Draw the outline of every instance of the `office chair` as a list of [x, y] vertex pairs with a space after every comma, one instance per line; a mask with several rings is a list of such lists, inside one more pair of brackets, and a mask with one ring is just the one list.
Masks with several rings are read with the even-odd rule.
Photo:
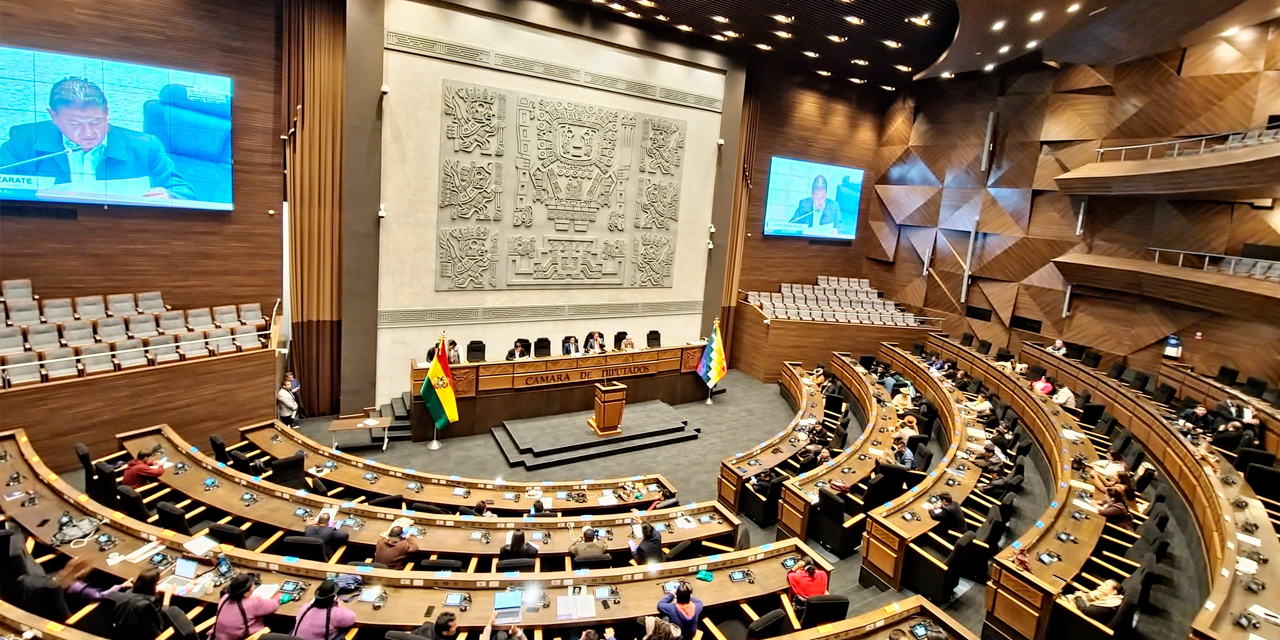
[[735, 536], [735, 542], [734, 547], [735, 551], [739, 551], [753, 547], [752, 546], [750, 534], [745, 527], [739, 527]]
[[324, 543], [320, 538], [294, 535], [281, 538], [280, 554], [320, 562], [327, 562], [329, 558], [325, 550]]
[[[910, 581], [917, 592], [935, 604], [944, 605], [952, 599], [960, 578], [965, 569], [964, 565], [972, 550], [975, 532], [970, 531], [963, 534], [955, 543], [949, 554], [942, 562], [942, 566], [925, 558], [919, 557], [916, 553], [908, 552], [907, 561], [908, 565], [903, 572], [911, 577]], [[930, 553], [927, 549], [923, 549], [923, 553]]]
[[1126, 368], [1123, 362], [1119, 361], [1115, 361], [1111, 366], [1107, 374], [1108, 377], [1113, 379], [1118, 380], [1124, 375]]
[[921, 445], [925, 445], [926, 447], [931, 437], [921, 433], [921, 434], [907, 438], [905, 444], [908, 450], [912, 451], [913, 455]]
[[96, 474], [89, 450], [83, 443], [75, 443], [74, 448], [77, 457], [83, 469], [86, 487], [90, 485]]
[[913, 342], [911, 352], [914, 356], [920, 357], [924, 355], [925, 347], [925, 343], [917, 341]]
[[1266, 380], [1251, 376], [1248, 377], [1243, 389], [1243, 392], [1253, 397], [1261, 397], [1268, 385]]
[[1088, 349], [1083, 355], [1081, 359], [1081, 364], [1088, 368], [1097, 368], [1100, 364], [1102, 357], [1100, 353]]
[[418, 565], [420, 569], [428, 571], [460, 571], [464, 565], [460, 560], [446, 559], [427, 559], [419, 561]]
[[215, 461], [225, 464], [230, 465], [231, 461], [226, 448], [225, 442], [221, 436], [216, 434], [209, 437], [210, 444], [214, 455]]
[[623, 342], [627, 336], [627, 331], [619, 331], [614, 335], [613, 347], [616, 351], [620, 349]]
[[976, 336], [970, 333], [963, 333], [960, 341], [960, 345], [966, 347], [972, 346]]
[[661, 346], [660, 332], [656, 330], [650, 330], [646, 336], [646, 346], [649, 348], [657, 348]]
[[145, 521], [155, 514], [143, 501], [142, 496], [133, 488], [121, 485], [116, 488], [118, 503], [122, 511], [128, 516], [138, 520]]
[[446, 514], [447, 511], [438, 506], [432, 504], [420, 502], [413, 502], [410, 506], [411, 510], [425, 513], [436, 514]]
[[1239, 375], [1239, 370], [1224, 365], [1220, 367], [1219, 371], [1215, 377], [1214, 380], [1219, 383], [1228, 386], [1234, 385]]
[[551, 344], [549, 338], [544, 337], [540, 337], [535, 340], [533, 347], [533, 355], [536, 357], [549, 357], [551, 354]]
[[484, 342], [479, 340], [472, 340], [467, 344], [466, 351], [466, 358], [467, 362], [481, 362], [486, 360], [486, 347]]
[[[747, 626], [743, 640], [753, 640], [770, 638], [781, 634], [786, 616], [782, 609], [774, 609], [761, 616]], [[735, 640], [731, 636], [728, 640]]]
[[496, 571], [500, 573], [511, 571], [533, 571], [536, 565], [535, 559], [527, 558], [517, 558], [513, 559], [502, 560], [497, 563]]
[[18, 590], [21, 596], [17, 603], [23, 610], [51, 621], [61, 623], [71, 616], [71, 612], [66, 600], [65, 591], [52, 577], [44, 575], [26, 575], [18, 579]]
[[602, 569], [612, 567], [612, 557], [607, 554], [590, 554], [588, 555], [582, 555], [572, 559], [573, 569]]
[[927, 471], [930, 467], [933, 459], [933, 452], [929, 450], [924, 443], [919, 443], [914, 450], [914, 459], [913, 470], [923, 472]]
[[161, 501], [156, 504], [156, 512], [159, 516], [157, 522], [162, 527], [190, 537], [194, 532], [206, 529], [211, 522], [207, 521], [200, 521], [194, 526], [189, 524], [185, 509], [176, 506], [173, 502]]
[[822, 546], [841, 558], [851, 555], [860, 543], [865, 523], [865, 514], [860, 514], [852, 518], [847, 517], [844, 500], [841, 495], [823, 486], [819, 491], [819, 500], [816, 512], [811, 516], [809, 535]]
[[254, 550], [267, 539], [263, 537], [246, 536], [244, 530], [232, 525], [215, 522], [209, 525], [207, 535], [220, 544], [227, 544], [241, 549]]
[[781, 495], [784, 476], [773, 481], [768, 488], [767, 493], [763, 495], [759, 493], [752, 487], [744, 484], [739, 502], [739, 513], [762, 527], [767, 527], [776, 524], [778, 520], [778, 505]]
[[679, 559], [682, 555], [686, 554], [692, 545], [692, 541], [688, 540], [683, 540], [670, 549], [665, 555], [664, 561], [669, 561]]
[[[385, 635], [385, 640], [428, 640], [427, 638], [407, 632], [394, 630], [392, 631], [387, 631]], [[282, 634], [268, 634], [268, 636], [277, 635], [284, 635]], [[267, 638], [262, 639], [267, 640]]]
[[345, 566], [366, 567], [380, 569], [389, 569], [388, 565], [382, 563], [358, 561], [348, 561]]
[[1171, 404], [1176, 393], [1176, 389], [1168, 384], [1160, 383], [1157, 388], [1153, 398], [1154, 402], [1158, 404], [1167, 405]]
[[1257, 495], [1272, 500], [1280, 501], [1280, 470], [1272, 466], [1252, 462], [1245, 468], [1245, 479], [1247, 484], [1254, 489]]
[[1045, 368], [1039, 365], [1030, 365], [1026, 371], [1025, 378], [1029, 380], [1038, 380], [1047, 373], [1046, 372]]
[[987, 355], [990, 353], [992, 346], [992, 342], [985, 340], [980, 340], [978, 346], [977, 350], [980, 354]]
[[1085, 347], [1082, 345], [1068, 343], [1064, 343], [1067, 349], [1065, 356], [1066, 358], [1074, 360], [1080, 360], [1083, 356], [1085, 352]]
[[395, 509], [402, 509], [404, 500], [402, 496], [398, 495], [387, 495], [369, 499], [366, 504], [370, 506], [390, 508]]
[[873, 355], [863, 355], [859, 357], [859, 365], [865, 369], [869, 370], [874, 367], [877, 358]]
[[1251, 464], [1255, 464], [1265, 467], [1275, 467], [1276, 455], [1269, 451], [1254, 448], [1242, 447], [1236, 451], [1236, 459], [1233, 466], [1238, 472], [1245, 472]]
[[800, 628], [810, 628], [843, 620], [847, 616], [849, 605], [849, 597], [841, 595], [823, 595], [810, 597], [807, 601], [805, 610], [800, 619]]
[[672, 508], [679, 506], [679, 499], [672, 497], [660, 501], [651, 508], [654, 510]]
[[117, 504], [116, 479], [114, 467], [104, 461], [93, 464], [96, 471], [91, 483], [87, 483], [87, 492], [91, 498], [104, 506], [114, 508]]
[[995, 356], [996, 362], [1004, 362], [1013, 360], [1014, 358], [1013, 354], [1005, 347], [999, 347]]
[[524, 353], [528, 354], [532, 354], [532, 343], [526, 338], [518, 338], [515, 342], [519, 343], [523, 349]]
[[299, 451], [293, 455], [275, 460], [271, 466], [272, 471], [271, 482], [296, 489], [304, 489], [308, 488], [306, 484], [307, 475], [305, 469], [305, 452]]

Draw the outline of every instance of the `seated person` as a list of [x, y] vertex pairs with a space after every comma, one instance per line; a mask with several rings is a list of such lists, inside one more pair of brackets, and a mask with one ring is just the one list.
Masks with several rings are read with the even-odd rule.
[[1052, 401], [1061, 406], [1069, 408], [1076, 408], [1076, 395], [1064, 384], [1060, 384], [1057, 389], [1051, 397]]
[[621, 350], [626, 351], [632, 351], [637, 349], [633, 340], [629, 334], [625, 334], [621, 344]]
[[1013, 430], [1007, 425], [1003, 423], [998, 423], [995, 428], [995, 433], [990, 436], [989, 440], [1001, 449], [1008, 449], [1013, 442]]
[[1076, 608], [1084, 615], [1104, 625], [1112, 619], [1123, 600], [1124, 592], [1123, 586], [1114, 579], [1107, 579], [1095, 589], [1091, 591], [1082, 591], [1075, 594], [1071, 599]]
[[926, 367], [935, 371], [940, 372], [946, 367], [945, 362], [938, 354], [931, 354], [926, 362]]
[[771, 469], [765, 469], [758, 474], [750, 479], [749, 482], [754, 491], [763, 496], [767, 497], [774, 481]]
[[987, 393], [979, 393], [975, 400], [965, 403], [963, 406], [971, 411], [978, 417], [990, 416], [993, 408]]
[[912, 437], [920, 435], [917, 428], [918, 424], [916, 416], [912, 415], [906, 415], [899, 423], [898, 430], [894, 433], [895, 437], [901, 437], [904, 441]]
[[929, 510], [930, 517], [952, 531], [962, 534], [966, 531], [968, 527], [959, 504], [954, 502], [952, 496], [945, 491], [938, 494], [938, 506]]
[[1093, 462], [1089, 473], [1091, 482], [1101, 489], [1116, 483], [1115, 482], [1120, 471], [1127, 471], [1127, 465], [1119, 452], [1108, 450], [1105, 458]]
[[804, 556], [799, 563], [786, 575], [790, 586], [793, 600], [804, 602], [813, 596], [828, 595], [828, 573], [816, 564], [810, 556]]
[[680, 628], [680, 638], [694, 638], [698, 631], [698, 627], [703, 609], [703, 603], [698, 599], [692, 597], [692, 588], [689, 583], [681, 581], [675, 589], [658, 602], [657, 607], [659, 613], [667, 616], [669, 620]]
[[628, 538], [628, 545], [632, 553], [633, 558], [639, 566], [654, 562], [661, 562], [666, 558], [662, 546], [661, 532], [657, 531], [651, 524], [640, 520], [638, 511], [635, 511], [633, 521], [641, 526], [641, 534], [639, 539]]
[[239, 640], [267, 628], [263, 619], [275, 612], [280, 604], [276, 600], [250, 595], [255, 586], [254, 575], [247, 573], [241, 573], [235, 575], [229, 582], [217, 607], [212, 632], [212, 640]]
[[1109, 524], [1128, 531], [1134, 531], [1135, 527], [1129, 505], [1125, 497], [1123, 489], [1117, 485], [1106, 488], [1105, 500], [1094, 500], [1090, 501], [1098, 508], [1098, 513], [1104, 517]]
[[1066, 355], [1067, 350], [1062, 339], [1057, 339], [1052, 346], [1046, 348], [1046, 350], [1054, 355], [1062, 357]]
[[518, 559], [525, 558], [531, 559], [537, 557], [539, 552], [537, 547], [531, 544], [526, 542], [526, 537], [523, 530], [517, 529], [511, 533], [510, 543], [503, 546], [500, 550], [498, 560]]
[[295, 623], [291, 635], [304, 640], [331, 640], [341, 636], [341, 632], [353, 626], [356, 621], [356, 613], [339, 601], [337, 583], [332, 579], [327, 579], [316, 588], [313, 600], [300, 608], [295, 617]]
[[569, 336], [562, 344], [562, 355], [569, 356], [574, 356], [581, 355], [582, 352], [577, 340], [576, 336]]
[[810, 447], [818, 447], [816, 451], [810, 450], [802, 453], [798, 462], [801, 469], [806, 470], [815, 468], [827, 463], [831, 459], [830, 451], [827, 447], [818, 445], [815, 443], [807, 446]]
[[589, 354], [600, 354], [605, 353], [606, 347], [603, 334], [597, 330], [589, 333], [583, 344], [583, 352]]
[[548, 510], [545, 504], [542, 500], [535, 500], [532, 505], [530, 511], [530, 515], [533, 517], [557, 517], [557, 514]]
[[488, 502], [484, 500], [480, 500], [472, 509], [476, 516], [494, 518], [498, 517], [498, 515], [490, 509]]
[[392, 569], [401, 569], [410, 558], [418, 551], [418, 547], [412, 536], [408, 535], [402, 526], [397, 525], [392, 527], [380, 537], [378, 542], [375, 546], [374, 562], [386, 565]]
[[521, 341], [516, 341], [513, 346], [509, 351], [505, 359], [508, 361], [526, 359], [530, 357], [528, 353], [525, 350]]
[[604, 540], [600, 540], [595, 537], [594, 529], [590, 527], [584, 527], [582, 531], [582, 536], [581, 540], [573, 542], [569, 548], [569, 555], [575, 559], [582, 556], [597, 555], [608, 555], [608, 549], [607, 544]]
[[905, 439], [895, 436], [892, 441], [890, 452], [894, 464], [899, 465], [907, 469], [914, 469], [915, 459], [914, 454], [907, 448]]
[[1206, 406], [1201, 403], [1194, 408], [1186, 410], [1181, 414], [1180, 419], [1183, 426], [1194, 433], [1200, 434], [1211, 431], [1214, 423], [1214, 418], [1210, 415]]
[[149, 478], [157, 478], [163, 475], [165, 467], [152, 461], [152, 450], [144, 450], [138, 452], [135, 458], [127, 462], [121, 481], [121, 484], [135, 489], [150, 482]]
[[1048, 395], [1052, 393], [1053, 389], [1053, 384], [1049, 381], [1047, 376], [1043, 375], [1040, 378], [1032, 383], [1032, 389], [1037, 393], [1044, 395]]
[[349, 538], [349, 534], [333, 526], [329, 513], [322, 513], [317, 516], [313, 524], [309, 524], [304, 530], [304, 536], [317, 538], [323, 541], [326, 556], [332, 556], [342, 545], [346, 544]]
[[987, 493], [992, 497], [998, 500], [1003, 498], [1009, 491], [1013, 489], [1012, 483], [1013, 475], [1007, 472], [1003, 466], [993, 466], [990, 470], [992, 474], [986, 483], [977, 485], [977, 489]]
[[993, 442], [989, 441], [982, 445], [982, 449], [973, 455], [970, 461], [973, 465], [985, 471], [1002, 468], [1006, 459], [1001, 453]]
[[912, 410], [913, 405], [909, 389], [905, 387], [899, 387], [897, 393], [893, 398], [891, 403], [899, 416], [900, 416]]
[[[412, 635], [418, 636], [430, 640], [450, 640], [458, 636], [458, 625], [455, 612], [445, 611], [437, 616], [436, 621], [426, 621], [420, 626], [412, 631]], [[491, 636], [492, 626], [496, 618], [497, 612], [493, 611], [490, 616], [489, 623], [480, 637], [484, 640], [497, 639]], [[511, 636], [524, 638], [513, 625], [510, 629], [515, 629], [518, 633]]]
[[1243, 436], [1243, 424], [1237, 420], [1232, 420], [1219, 426], [1214, 433], [1210, 442], [1211, 445], [1225, 451], [1234, 452], [1240, 447]]
[[62, 588], [70, 606], [74, 609], [101, 599], [109, 595], [132, 586], [132, 581], [127, 581], [104, 590], [100, 590], [90, 585], [86, 579], [93, 569], [93, 561], [86, 556], [73, 556], [63, 567], [59, 572], [54, 575], [54, 581]]
[[159, 584], [162, 571], [153, 567], [142, 571], [134, 581], [129, 591], [117, 598], [114, 613], [114, 628], [120, 637], [136, 638], [140, 640], [153, 640], [167, 629], [176, 624], [184, 626], [190, 625], [189, 621], [179, 608], [170, 607], [173, 590], [172, 586]]

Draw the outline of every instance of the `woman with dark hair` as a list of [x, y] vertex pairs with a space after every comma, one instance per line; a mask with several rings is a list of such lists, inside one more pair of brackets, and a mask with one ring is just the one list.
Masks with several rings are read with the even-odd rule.
[[102, 591], [88, 584], [85, 579], [91, 572], [93, 568], [93, 562], [86, 556], [75, 556], [69, 560], [59, 572], [54, 575], [53, 579], [63, 590], [69, 601], [68, 605], [86, 604], [99, 600], [106, 596], [128, 588], [132, 586], [132, 581], [127, 581], [123, 583]]
[[662, 562], [665, 558], [662, 548], [662, 542], [661, 533], [648, 523], [641, 523], [638, 512], [634, 512], [636, 515], [635, 522], [641, 524], [641, 535], [639, 540], [629, 539], [628, 544], [634, 559], [638, 565], [644, 565], [653, 562]]
[[356, 614], [337, 600], [338, 589], [335, 581], [327, 578], [316, 590], [314, 599], [299, 610], [291, 635], [306, 640], [331, 640], [356, 623]]
[[1106, 518], [1107, 522], [1127, 531], [1135, 530], [1133, 518], [1122, 488], [1118, 486], [1111, 486], [1106, 488], [1106, 500], [1103, 502], [1093, 501], [1098, 507], [1098, 513]]
[[274, 600], [249, 595], [254, 587], [254, 578], [248, 574], [237, 574], [228, 584], [218, 605], [213, 626], [213, 640], [241, 640], [265, 628], [264, 618], [277, 610], [279, 604]]
[[133, 582], [130, 593], [117, 603], [114, 613], [114, 626], [120, 637], [130, 637], [142, 640], [153, 640], [172, 624], [173, 619], [166, 614], [165, 610], [169, 608], [173, 589], [167, 585], [158, 585], [162, 570], [155, 568], [149, 568], [141, 573]]
[[680, 637], [691, 639], [696, 635], [698, 626], [703, 608], [703, 603], [699, 600], [692, 597], [692, 588], [687, 582], [681, 581], [677, 587], [660, 601], [657, 606], [659, 613], [666, 615], [672, 623], [680, 628]]
[[523, 530], [518, 529], [512, 532], [510, 543], [501, 548], [498, 557], [499, 560], [519, 559], [525, 558], [529, 559], [536, 558], [538, 554], [538, 549], [534, 546], [526, 542], [526, 538]]
[[828, 573], [816, 564], [810, 556], [804, 556], [799, 564], [786, 575], [791, 588], [793, 600], [805, 602], [811, 597], [821, 595], [826, 595], [828, 591]]

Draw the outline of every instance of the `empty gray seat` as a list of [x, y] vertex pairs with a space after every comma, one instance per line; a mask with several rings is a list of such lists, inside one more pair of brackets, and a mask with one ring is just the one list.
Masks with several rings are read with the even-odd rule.
[[94, 343], [80, 348], [81, 362], [85, 376], [89, 375], [114, 371], [115, 367], [111, 357], [111, 345], [100, 343]]
[[34, 300], [15, 300], [6, 302], [9, 322], [15, 326], [27, 326], [41, 323], [42, 319], [37, 304]]
[[150, 338], [147, 342], [148, 346], [147, 353], [154, 364], [160, 364], [179, 361], [180, 356], [177, 350], [175, 336], [157, 336]]
[[133, 315], [128, 317], [128, 330], [133, 338], [144, 339], [157, 336], [159, 332], [155, 321], [155, 317], [149, 314], [141, 314], [139, 315]]
[[142, 340], [132, 339], [118, 341], [112, 344], [112, 348], [115, 353], [114, 360], [117, 368], [122, 370], [129, 368], [148, 366], [149, 362], [143, 350], [143, 345]]
[[260, 303], [247, 303], [239, 305], [240, 314], [240, 318], [243, 323], [255, 326], [259, 330], [266, 326], [266, 321], [262, 314]]
[[217, 328], [216, 327], [209, 309], [205, 308], [193, 309], [187, 311], [187, 323], [191, 331], [205, 331]]
[[106, 299], [107, 311], [109, 315], [120, 317], [126, 317], [138, 314], [137, 306], [133, 294], [129, 293], [127, 294], [114, 294], [108, 295]]
[[70, 298], [43, 299], [42, 308], [45, 322], [57, 324], [72, 321], [76, 319]]
[[17, 327], [0, 327], [0, 355], [6, 355], [25, 351], [25, 340], [21, 329]]
[[230, 330], [226, 329], [216, 329], [207, 332], [208, 343], [209, 349], [217, 355], [222, 355], [228, 353], [235, 353], [237, 349], [232, 339]]
[[218, 328], [233, 328], [241, 324], [239, 318], [235, 305], [225, 305], [214, 307], [212, 311], [213, 319]]
[[210, 356], [209, 351], [204, 341], [204, 332], [186, 332], [177, 336], [178, 348], [179, 353], [184, 360], [188, 360]]
[[261, 348], [263, 343], [255, 333], [254, 327], [247, 325], [241, 325], [234, 328], [234, 341], [236, 346], [239, 351], [248, 351]]
[[49, 324], [37, 324], [27, 327], [27, 342], [30, 349], [36, 351], [41, 351], [58, 348], [62, 346], [57, 326]]
[[105, 304], [102, 296], [93, 295], [91, 296], [81, 296], [75, 298], [75, 306], [77, 315], [83, 320], [98, 320], [107, 316], [106, 311]]
[[94, 343], [95, 339], [92, 324], [86, 320], [75, 320], [64, 323], [62, 327], [62, 334], [63, 344], [70, 347], [78, 347]]
[[146, 292], [137, 294], [137, 306], [140, 312], [147, 313], [161, 313], [169, 310], [167, 305], [164, 304], [161, 292], [156, 291]]
[[38, 354], [31, 352], [22, 352], [4, 356], [4, 363], [6, 367], [3, 371], [3, 377], [6, 388], [24, 384], [37, 383], [41, 382], [41, 377]]
[[6, 302], [35, 299], [30, 279], [16, 279], [14, 280], [7, 280], [0, 282], [0, 294]]
[[79, 376], [79, 369], [76, 362], [74, 349], [68, 348], [58, 348], [47, 351], [42, 354], [43, 373], [46, 380], [51, 381]]
[[171, 335], [183, 333], [188, 331], [184, 312], [180, 310], [176, 311], [166, 311], [159, 314], [159, 319], [158, 330], [162, 333]]
[[110, 317], [99, 319], [96, 324], [97, 334], [99, 341], [109, 343], [125, 340], [129, 338], [123, 318]]

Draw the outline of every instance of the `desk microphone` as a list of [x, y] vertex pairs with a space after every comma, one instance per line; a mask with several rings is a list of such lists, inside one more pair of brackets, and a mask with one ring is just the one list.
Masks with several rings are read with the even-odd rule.
[[65, 149], [61, 151], [16, 162], [6, 165], [0, 167], [0, 173], [8, 169], [25, 164], [44, 160], [71, 153], [74, 151], [80, 151], [82, 150], [78, 147], [70, 149]]

